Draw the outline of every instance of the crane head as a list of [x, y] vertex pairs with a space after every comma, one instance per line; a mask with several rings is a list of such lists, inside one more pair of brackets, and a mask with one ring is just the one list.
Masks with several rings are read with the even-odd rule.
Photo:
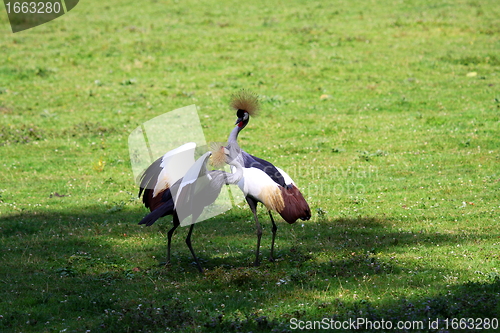
[[245, 127], [249, 120], [249, 114], [247, 111], [240, 109], [238, 109], [236, 114], [238, 118], [237, 119], [235, 125], [238, 125], [238, 127]]

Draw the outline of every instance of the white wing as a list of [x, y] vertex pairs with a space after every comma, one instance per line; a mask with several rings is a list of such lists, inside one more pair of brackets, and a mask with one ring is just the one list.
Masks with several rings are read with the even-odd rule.
[[207, 152], [198, 159], [185, 174], [177, 190], [173, 189], [172, 192], [175, 207], [181, 226], [189, 225], [191, 220], [187, 219], [193, 212], [194, 206], [202, 204], [203, 198], [198, 197], [197, 193], [210, 183], [212, 177], [207, 172], [207, 164], [208, 160], [211, 155], [211, 152]]
[[[176, 193], [172, 193], [174, 197], [174, 203], [176, 206], [179, 195], [175, 194], [180, 194], [185, 187], [198, 181], [209, 181], [210, 177], [207, 173], [207, 164], [208, 160], [211, 155], [211, 152], [207, 152], [198, 159], [189, 169], [185, 174], [182, 179], [181, 183]], [[197, 187], [203, 184], [196, 184]]]
[[291, 184], [295, 185], [294, 181], [291, 178], [288, 174], [278, 167], [275, 168], [282, 174], [282, 175], [284, 179], [286, 185], [290, 185]]
[[238, 182], [238, 186], [245, 196], [249, 195], [259, 200], [263, 201], [262, 194], [262, 189], [265, 187], [277, 187], [278, 185], [263, 171], [259, 169], [255, 168], [243, 168], [243, 175], [242, 179]]
[[162, 158], [162, 162], [160, 166], [162, 169], [158, 176], [158, 178], [153, 193], [153, 197], [163, 190], [169, 187], [185, 175], [186, 171], [195, 163], [194, 158], [194, 152], [197, 144], [193, 142], [189, 142], [166, 153]]

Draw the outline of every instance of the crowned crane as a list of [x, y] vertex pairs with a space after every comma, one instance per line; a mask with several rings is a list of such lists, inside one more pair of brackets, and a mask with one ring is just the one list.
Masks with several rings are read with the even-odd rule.
[[[238, 183], [239, 187], [244, 194], [247, 202], [254, 216], [257, 230], [257, 243], [256, 256], [254, 265], [259, 266], [259, 258], [260, 244], [262, 233], [262, 229], [257, 216], [257, 206], [258, 202], [262, 203], [267, 209], [272, 223], [272, 241], [270, 253], [270, 261], [274, 261], [274, 246], [277, 229], [277, 226], [273, 218], [271, 211], [275, 211], [279, 213], [285, 221], [290, 224], [294, 223], [297, 219], [305, 220], [309, 220], [311, 216], [310, 208], [303, 196], [289, 175], [285, 172], [271, 163], [258, 157], [253, 156], [242, 150], [237, 158], [243, 167], [243, 176]], [[255, 115], [259, 107], [257, 97], [248, 91], [243, 90], [233, 96], [230, 106], [236, 111], [237, 119], [235, 128], [231, 132], [228, 139], [228, 146], [238, 146], [237, 138], [239, 133], [249, 122], [250, 115]]]
[[[184, 176], [171, 185], [160, 191], [161, 196], [158, 200], [152, 191], [142, 186], [146, 186], [157, 177], [157, 180], [153, 187], [162, 181], [158, 160], [150, 166], [143, 174], [139, 197], [144, 190], [143, 201], [146, 207], [150, 208], [151, 212], [138, 223], [150, 226], [161, 217], [168, 215], [173, 215], [173, 226], [168, 233], [167, 263], [170, 263], [170, 250], [172, 234], [179, 225], [191, 225], [185, 241], [197, 265], [198, 269], [202, 274], [203, 270], [196, 256], [191, 244], [191, 237], [194, 226], [204, 209], [214, 203], [219, 195], [223, 185], [236, 184], [243, 175], [242, 166], [235, 157], [239, 154], [239, 146], [229, 148], [221, 146], [213, 153], [209, 151], [199, 158], [189, 169]], [[207, 165], [210, 156], [212, 156], [213, 164], [217, 166], [227, 163], [233, 167], [234, 173], [217, 170], [209, 171]], [[191, 215], [191, 221], [187, 220]]]
[[[190, 142], [168, 152], [150, 165], [142, 174], [140, 178], [140, 182], [139, 199], [142, 194], [142, 200], [146, 208], [149, 208], [151, 212], [156, 211], [154, 217], [150, 216], [148, 221], [142, 220], [140, 224], [152, 225], [158, 218], [168, 215], [173, 215], [173, 226], [168, 232], [167, 237], [168, 241], [167, 250], [167, 259], [166, 263], [170, 264], [171, 239], [174, 232], [180, 224], [178, 217], [173, 208], [172, 194], [169, 188], [184, 176], [184, 175], [195, 162], [194, 153], [196, 146], [195, 142]], [[162, 206], [161, 210], [156, 209]]]

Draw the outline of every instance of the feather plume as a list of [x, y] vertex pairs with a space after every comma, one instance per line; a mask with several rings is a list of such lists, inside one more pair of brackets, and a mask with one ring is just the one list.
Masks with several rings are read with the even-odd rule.
[[279, 213], [283, 211], [285, 207], [285, 203], [278, 186], [267, 186], [262, 189], [263, 204], [265, 205], [268, 210], [273, 210], [279, 212]]
[[226, 162], [227, 157], [226, 155], [226, 151], [225, 144], [224, 144], [217, 142], [212, 142], [210, 145], [210, 149], [212, 153], [211, 160], [211, 165], [216, 168], [220, 168], [223, 167]]
[[238, 110], [242, 110], [247, 112], [251, 116], [256, 116], [260, 108], [258, 99], [257, 95], [247, 90], [244, 89], [233, 95], [230, 103], [230, 107], [237, 111]]

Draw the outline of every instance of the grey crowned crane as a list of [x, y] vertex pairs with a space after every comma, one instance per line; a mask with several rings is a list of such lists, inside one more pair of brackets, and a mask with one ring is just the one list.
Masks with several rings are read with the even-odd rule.
[[[207, 152], [192, 165], [182, 178], [177, 179], [171, 186], [165, 178], [173, 179], [176, 175], [168, 177], [168, 160], [175, 154], [165, 155], [153, 163], [142, 175], [139, 196], [143, 195], [143, 204], [152, 211], [138, 223], [150, 226], [161, 217], [168, 215], [173, 215], [173, 227], [168, 231], [167, 263], [170, 263], [171, 238], [176, 228], [190, 216], [192, 220], [185, 223], [191, 225], [186, 239], [186, 243], [197, 265], [199, 271], [204, 272], [191, 245], [191, 237], [194, 225], [206, 207], [214, 203], [219, 195], [223, 185], [236, 184], [243, 175], [242, 166], [235, 157], [239, 154], [239, 147], [236, 145], [229, 148], [221, 146], [213, 153], [212, 159], [217, 166], [227, 163], [233, 167], [233, 173], [217, 170], [209, 171], [207, 165], [212, 152]], [[179, 151], [185, 152], [185, 149], [180, 149]], [[182, 146], [178, 148], [190, 148]]]
[[168, 232], [167, 237], [168, 241], [167, 250], [167, 258], [166, 263], [170, 264], [171, 243], [171, 239], [174, 232], [180, 224], [178, 216], [174, 209], [174, 203], [170, 187], [175, 183], [177, 188], [180, 184], [178, 180], [182, 178], [187, 171], [194, 163], [194, 151], [196, 147], [196, 143], [190, 142], [168, 152], [150, 165], [141, 176], [140, 181], [139, 199], [142, 194], [142, 200], [146, 208], [150, 209], [151, 213], [141, 220], [140, 224], [146, 224], [146, 226], [150, 226], [158, 219], [164, 216], [173, 215], [173, 226]]
[[[257, 205], [260, 201], [267, 209], [272, 223], [272, 241], [270, 255], [270, 261], [274, 261], [274, 246], [277, 229], [277, 227], [272, 215], [271, 211], [277, 211], [285, 221], [292, 225], [298, 219], [305, 220], [309, 220], [311, 216], [310, 208], [308, 204], [290, 176], [285, 172], [267, 161], [249, 154], [241, 149], [241, 153], [237, 156], [238, 161], [243, 167], [243, 176], [238, 183], [239, 187], [244, 194], [247, 202], [254, 216], [257, 232], [257, 243], [256, 256], [254, 265], [259, 266], [259, 258], [260, 244], [262, 233], [262, 229], [257, 216]], [[234, 129], [231, 132], [228, 139], [228, 147], [239, 147], [237, 140], [240, 132], [248, 123], [251, 115], [255, 115], [259, 107], [257, 97], [248, 91], [243, 90], [233, 96], [230, 106], [236, 111], [237, 119]]]

